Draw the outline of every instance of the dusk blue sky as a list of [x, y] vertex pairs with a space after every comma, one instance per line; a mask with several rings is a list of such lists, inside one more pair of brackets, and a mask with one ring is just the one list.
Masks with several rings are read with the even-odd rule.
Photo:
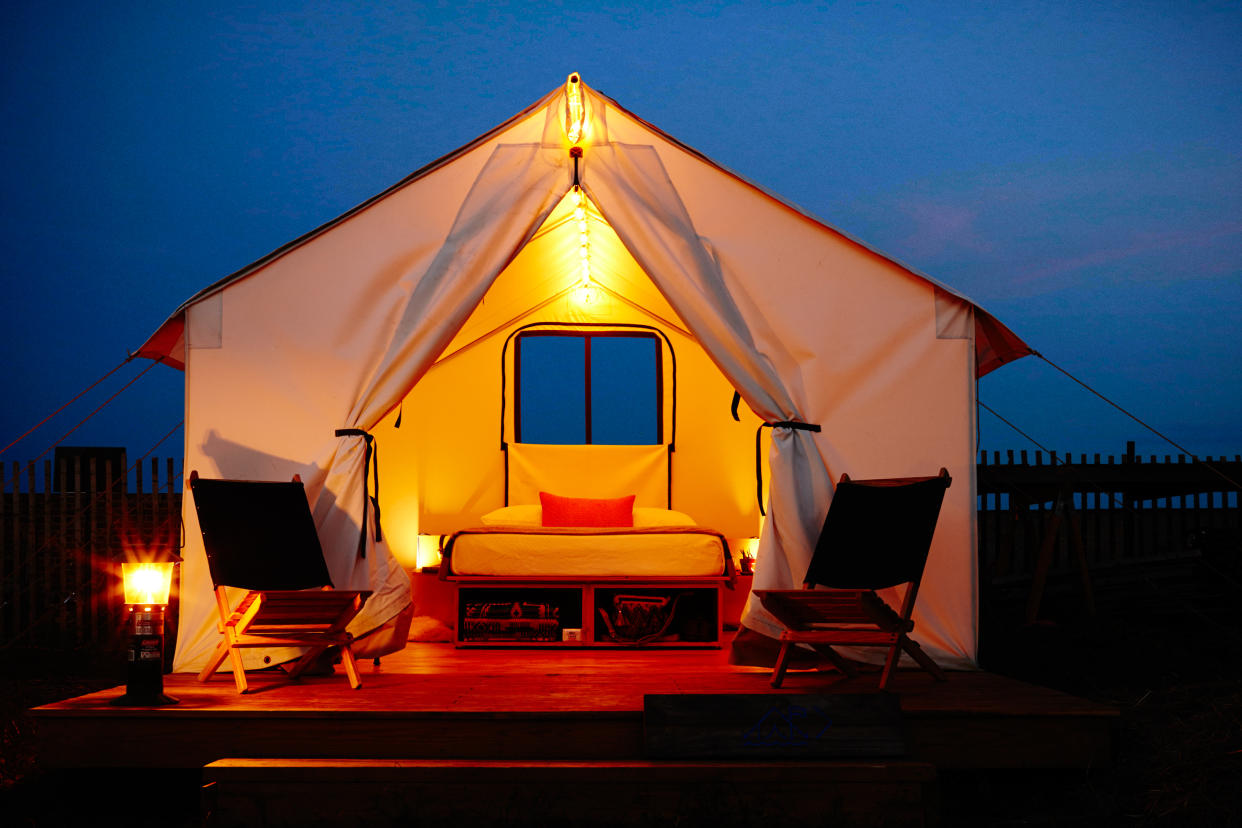
[[[1199, 454], [1242, 453], [1242, 4], [1184, 2], [1084, 2], [1045, 3], [491, 4], [253, 3], [8, 3], [2, 15], [2, 278], [0, 447], [120, 361], [191, 294], [337, 215], [511, 116], [579, 71], [587, 83], [696, 149], [865, 242], [975, 299], [1044, 354]], [[979, 397], [1053, 449], [1118, 454], [1135, 438], [1142, 453], [1177, 453], [1034, 358], [983, 378]], [[67, 442], [127, 446], [132, 460], [182, 418], [182, 374], [159, 365]], [[138, 361], [1, 459], [31, 459], [148, 363]], [[1034, 448], [983, 412], [982, 444], [985, 449]], [[157, 453], [180, 456], [180, 433]]]

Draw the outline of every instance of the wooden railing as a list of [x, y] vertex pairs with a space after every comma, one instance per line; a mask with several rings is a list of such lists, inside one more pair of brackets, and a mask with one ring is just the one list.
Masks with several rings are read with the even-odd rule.
[[0, 648], [14, 647], [36, 649], [115, 648], [120, 644], [123, 615], [119, 576], [119, 563], [132, 557], [178, 551], [180, 544], [180, 503], [174, 459], [152, 459], [127, 470], [75, 459], [54, 470], [50, 459], [40, 464], [0, 464]]

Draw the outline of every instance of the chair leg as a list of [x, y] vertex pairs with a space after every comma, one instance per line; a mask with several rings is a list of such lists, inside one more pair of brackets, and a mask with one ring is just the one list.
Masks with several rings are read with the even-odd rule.
[[356, 661], [351, 649], [350, 645], [346, 644], [341, 648], [342, 662], [352, 689], [357, 689], [362, 685], [358, 674]]
[[824, 644], [813, 644], [814, 650], [825, 658], [838, 670], [846, 676], [851, 678], [857, 675], [857, 671], [849, 661], [836, 652], [830, 645]]
[[790, 659], [792, 642], [787, 641], [783, 641], [771, 676], [770, 685], [774, 688], [780, 688]]
[[901, 650], [900, 646], [900, 641], [895, 641], [890, 648], [881, 675], [879, 686], [881, 690], [885, 689], [892, 673], [897, 664]]
[[219, 668], [229, 653], [229, 643], [226, 639], [221, 641], [204, 667], [198, 675], [198, 679], [201, 683], [207, 681]]
[[239, 694], [246, 694], [248, 689], [248, 684], [241, 652], [239, 648], [233, 646], [229, 646], [228, 650], [233, 666], [233, 676]]
[[311, 646], [294, 664], [292, 668], [287, 672], [290, 679], [295, 679], [317, 659], [321, 655], [327, 650], [327, 645], [321, 646]]
[[925, 652], [917, 642], [903, 635], [900, 640], [901, 647], [924, 669], [931, 674], [938, 681], [947, 681], [947, 677], [941, 669]]

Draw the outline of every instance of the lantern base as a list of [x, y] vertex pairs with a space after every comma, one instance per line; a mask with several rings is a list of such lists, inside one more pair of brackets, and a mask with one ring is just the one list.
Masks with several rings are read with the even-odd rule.
[[109, 703], [114, 706], [127, 707], [155, 707], [176, 704], [178, 700], [163, 693], [163, 645], [165, 605], [141, 606], [129, 605], [129, 637], [126, 693]]
[[170, 705], [179, 703], [179, 699], [167, 695], [162, 692], [154, 696], [146, 694], [135, 694], [127, 692], [127, 693], [109, 702], [110, 706], [127, 707], [153, 707]]

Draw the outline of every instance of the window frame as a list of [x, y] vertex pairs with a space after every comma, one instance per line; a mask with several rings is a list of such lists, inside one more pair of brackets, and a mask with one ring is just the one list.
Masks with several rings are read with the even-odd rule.
[[[664, 392], [664, 363], [662, 333], [649, 329], [630, 330], [609, 328], [600, 330], [554, 329], [522, 330], [513, 335], [514, 354], [513, 359], [513, 424], [514, 442], [522, 444], [522, 422], [521, 343], [524, 338], [553, 336], [565, 338], [581, 338], [583, 342], [584, 366], [584, 442], [577, 445], [666, 445], [664, 422], [665, 397]], [[597, 443], [593, 440], [591, 343], [593, 339], [627, 338], [652, 340], [654, 347], [655, 369], [655, 417], [656, 421], [655, 440], [649, 443]]]

